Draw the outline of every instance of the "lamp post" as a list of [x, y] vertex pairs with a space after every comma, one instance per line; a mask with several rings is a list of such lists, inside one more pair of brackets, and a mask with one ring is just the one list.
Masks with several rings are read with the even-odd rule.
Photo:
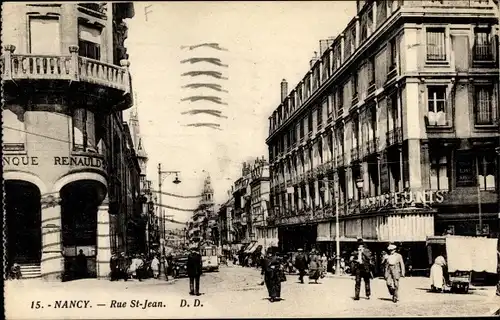
[[[333, 188], [330, 188], [330, 191], [334, 198], [335, 210], [335, 227], [336, 233], [335, 231], [336, 253], [336, 260], [335, 275], [340, 275], [340, 259], [341, 261], [340, 252], [340, 233], [339, 210], [339, 205], [338, 182], [338, 178], [335, 174], [334, 180], [330, 180], [326, 178], [323, 179], [324, 183], [333, 183]], [[356, 186], [359, 192], [362, 190], [364, 181], [361, 177], [356, 180]]]
[[[160, 236], [161, 234], [160, 243], [160, 250], [162, 257], [165, 253], [165, 241], [164, 237], [165, 231], [165, 223], [163, 211], [162, 206], [162, 195], [161, 190], [163, 178], [171, 174], [176, 174], [175, 178], [173, 181], [174, 184], [178, 184], [182, 182], [178, 178], [179, 171], [162, 171], [160, 162], [158, 165], [158, 204], [160, 216]], [[165, 266], [163, 259], [161, 259], [160, 264], [160, 270], [163, 271]], [[165, 272], [160, 272], [159, 278], [165, 281]]]

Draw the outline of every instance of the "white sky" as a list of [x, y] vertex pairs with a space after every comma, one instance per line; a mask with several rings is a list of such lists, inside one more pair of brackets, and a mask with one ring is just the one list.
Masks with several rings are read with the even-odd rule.
[[[280, 102], [280, 82], [284, 77], [289, 83], [289, 91], [297, 84], [309, 69], [309, 63], [314, 51], [319, 51], [319, 40], [339, 34], [355, 14], [356, 1], [207, 2], [135, 2], [135, 18], [128, 20], [129, 29], [126, 44], [130, 58], [134, 90], [136, 94], [143, 143], [149, 156], [147, 175], [157, 189], [157, 165], [161, 161], [163, 170], [181, 170], [181, 184], [175, 185], [171, 183], [173, 176], [166, 177], [162, 189], [168, 192], [186, 195], [195, 195], [200, 193], [206, 172], [210, 173], [215, 191], [215, 199], [218, 204], [227, 198], [227, 191], [240, 174], [242, 162], [264, 155], [268, 159], [268, 153], [265, 141], [268, 131], [268, 117]], [[189, 81], [204, 82], [209, 79], [180, 77], [182, 73], [191, 70], [213, 70], [222, 72], [229, 80], [210, 80], [223, 86], [229, 93], [217, 93], [228, 105], [218, 105], [208, 102], [179, 102], [190, 93], [210, 93], [180, 88]], [[179, 62], [193, 56], [209, 56], [219, 58], [230, 67], [223, 68], [204, 63], [189, 65]], [[194, 107], [217, 109], [229, 118], [223, 119], [207, 116], [192, 116], [180, 114]], [[224, 52], [207, 49], [192, 51], [180, 49], [181, 45], [192, 45], [214, 41], [230, 51]], [[162, 200], [164, 204], [182, 208], [194, 208], [199, 202], [163, 196]], [[205, 128], [187, 128], [184, 124], [207, 121], [221, 123], [221, 131]], [[174, 215], [174, 219], [186, 221], [192, 214], [168, 209], [168, 214]], [[146, 22], [144, 12], [147, 5], [150, 12]]]

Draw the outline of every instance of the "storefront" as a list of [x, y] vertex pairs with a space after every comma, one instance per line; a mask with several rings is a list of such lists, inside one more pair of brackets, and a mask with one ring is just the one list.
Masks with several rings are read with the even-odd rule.
[[280, 251], [285, 252], [294, 252], [301, 248], [306, 251], [309, 251], [316, 246], [317, 236], [317, 224], [305, 224], [301, 225], [294, 225], [278, 226], [278, 235]]

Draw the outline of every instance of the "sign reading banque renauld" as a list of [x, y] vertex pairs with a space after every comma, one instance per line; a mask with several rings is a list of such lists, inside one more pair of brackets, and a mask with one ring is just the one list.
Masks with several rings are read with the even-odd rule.
[[[105, 168], [105, 163], [104, 158], [100, 157], [78, 155], [76, 156], [54, 156], [51, 164], [55, 166], [83, 167], [97, 168], [104, 170]], [[41, 161], [40, 161], [39, 157], [33, 156], [11, 156], [7, 155], [2, 157], [2, 166], [13, 166], [17, 167], [26, 166], [39, 166]]]
[[373, 197], [361, 199], [360, 204], [360, 209], [370, 209], [393, 208], [400, 208], [411, 207], [417, 204], [429, 205], [433, 203], [441, 203], [444, 199], [445, 191], [441, 190], [433, 190], [411, 191], [406, 191], [389, 193]]

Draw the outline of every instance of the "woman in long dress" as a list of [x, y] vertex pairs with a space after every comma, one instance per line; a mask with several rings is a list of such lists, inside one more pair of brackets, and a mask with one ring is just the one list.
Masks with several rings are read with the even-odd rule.
[[430, 270], [431, 288], [432, 291], [437, 292], [442, 292], [444, 288], [445, 282], [444, 273], [443, 269], [446, 264], [446, 262], [443, 256], [438, 256], [435, 260]]
[[269, 248], [267, 252], [267, 256], [264, 260], [261, 273], [264, 277], [264, 282], [268, 291], [270, 302], [280, 301], [281, 299], [280, 294], [281, 296], [281, 264], [279, 260], [276, 256], [272, 248]]
[[315, 281], [315, 283], [319, 283], [317, 282], [321, 275], [321, 269], [320, 271], [321, 265], [321, 261], [315, 250], [314, 250], [310, 253], [312, 253], [309, 265], [309, 279]]

